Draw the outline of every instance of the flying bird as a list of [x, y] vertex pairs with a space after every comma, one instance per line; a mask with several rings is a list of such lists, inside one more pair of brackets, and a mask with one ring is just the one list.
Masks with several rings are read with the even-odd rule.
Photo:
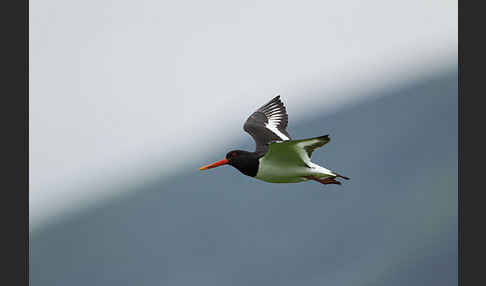
[[311, 162], [311, 157], [314, 150], [323, 146], [330, 141], [329, 135], [299, 140], [292, 140], [286, 129], [288, 122], [288, 115], [279, 95], [252, 113], [245, 123], [243, 129], [252, 136], [256, 144], [255, 152], [251, 152], [240, 150], [233, 150], [227, 153], [224, 159], [202, 167], [198, 170], [205, 170], [224, 165], [231, 165], [246, 175], [269, 183], [294, 183], [312, 180], [324, 184], [341, 184], [336, 178], [341, 178], [349, 180], [349, 178]]

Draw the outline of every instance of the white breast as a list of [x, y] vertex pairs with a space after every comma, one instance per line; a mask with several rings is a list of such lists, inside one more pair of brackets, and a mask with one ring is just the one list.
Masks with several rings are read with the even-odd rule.
[[304, 166], [297, 166], [294, 164], [287, 164], [284, 162], [273, 162], [263, 157], [259, 159], [259, 168], [256, 176], [254, 177], [263, 181], [275, 183], [293, 183], [307, 181], [306, 176], [314, 176], [319, 178], [328, 177], [334, 175], [330, 171], [318, 165], [311, 162], [307, 162], [310, 167]]
[[255, 178], [268, 182], [278, 183], [299, 182], [307, 180], [300, 175], [305, 174], [305, 169], [302, 167], [296, 167], [295, 165], [271, 164], [275, 162], [272, 162], [263, 158], [259, 158], [259, 168], [257, 174]]

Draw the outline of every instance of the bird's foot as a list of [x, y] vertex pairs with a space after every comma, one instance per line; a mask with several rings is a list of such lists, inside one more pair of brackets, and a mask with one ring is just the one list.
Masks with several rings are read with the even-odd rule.
[[330, 177], [322, 179], [311, 176], [306, 176], [307, 179], [313, 180], [318, 182], [322, 184], [334, 184], [341, 185], [341, 182], [338, 181], [334, 178], [336, 177]]

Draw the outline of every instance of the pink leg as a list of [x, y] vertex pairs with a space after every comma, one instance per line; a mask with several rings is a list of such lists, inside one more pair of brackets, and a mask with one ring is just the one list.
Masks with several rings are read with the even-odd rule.
[[311, 176], [306, 176], [307, 179], [313, 180], [318, 182], [322, 184], [336, 184], [341, 185], [341, 182], [340, 182], [336, 180], [335, 181], [335, 177], [330, 177], [323, 179], [318, 178]]

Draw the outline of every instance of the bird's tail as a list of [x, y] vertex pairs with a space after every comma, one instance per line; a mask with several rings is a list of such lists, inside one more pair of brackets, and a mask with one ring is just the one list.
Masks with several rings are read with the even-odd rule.
[[333, 171], [333, 173], [337, 176], [335, 177], [339, 177], [342, 178], [346, 180], [349, 180], [351, 178], [342, 175], [338, 173]]

